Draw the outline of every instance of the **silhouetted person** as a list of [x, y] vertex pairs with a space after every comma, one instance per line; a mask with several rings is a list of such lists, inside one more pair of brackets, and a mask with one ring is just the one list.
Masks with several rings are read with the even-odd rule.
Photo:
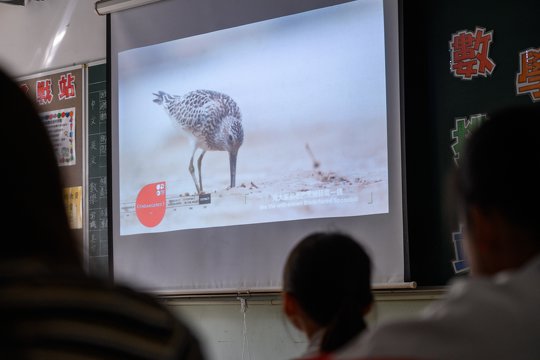
[[312, 233], [297, 244], [288, 256], [283, 275], [283, 309], [288, 318], [309, 340], [309, 346], [302, 358], [306, 358], [335, 351], [343, 346], [362, 332], [367, 327], [363, 316], [370, 310], [373, 300], [371, 289], [371, 262], [363, 247], [351, 237], [345, 234], [332, 232], [330, 233]]
[[465, 249], [471, 268], [471, 277], [455, 281], [444, 300], [434, 303], [418, 318], [386, 323], [374, 328], [373, 332], [361, 337], [345, 350], [335, 355], [331, 359], [417, 359], [458, 360], [498, 359], [526, 360], [540, 359], [540, 175], [540, 105], [507, 108], [492, 114], [467, 140], [464, 153], [454, 179], [464, 230]]
[[122, 286], [91, 278], [85, 274], [81, 265], [81, 256], [69, 227], [64, 205], [61, 181], [55, 155], [46, 129], [32, 103], [6, 74], [0, 72], [0, 104], [2, 123], [2, 139], [0, 143], [2, 158], [3, 210], [1, 218], [3, 232], [0, 256], [0, 359], [13, 359], [203, 359], [198, 342], [190, 330], [152, 296], [139, 293]]

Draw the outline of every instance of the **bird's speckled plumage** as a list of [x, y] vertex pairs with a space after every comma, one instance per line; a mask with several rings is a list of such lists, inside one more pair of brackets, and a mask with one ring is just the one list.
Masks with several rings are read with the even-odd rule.
[[[244, 135], [240, 110], [235, 101], [227, 95], [216, 91], [208, 90], [196, 90], [180, 96], [167, 94], [161, 90], [155, 95], [154, 102], [163, 107], [173, 122], [194, 138], [195, 143], [189, 169], [199, 193], [202, 192], [202, 180], [200, 176], [200, 163], [206, 151], [229, 151], [231, 174], [231, 187], [235, 187], [236, 155], [243, 142]], [[198, 148], [203, 151], [199, 158], [199, 182], [195, 179], [193, 171], [193, 155]]]

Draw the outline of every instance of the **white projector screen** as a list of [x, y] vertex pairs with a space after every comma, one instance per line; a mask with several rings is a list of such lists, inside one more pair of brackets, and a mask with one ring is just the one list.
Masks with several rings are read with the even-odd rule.
[[145, 290], [160, 293], [185, 294], [280, 290], [282, 268], [289, 250], [304, 236], [313, 231], [337, 230], [353, 235], [366, 247], [374, 261], [374, 283], [402, 284], [405, 274], [400, 127], [399, 60], [397, 1], [361, 0], [346, 2], [325, 1], [201, 0], [195, 2], [165, 1], [110, 15], [111, 110], [112, 218], [114, 277]]

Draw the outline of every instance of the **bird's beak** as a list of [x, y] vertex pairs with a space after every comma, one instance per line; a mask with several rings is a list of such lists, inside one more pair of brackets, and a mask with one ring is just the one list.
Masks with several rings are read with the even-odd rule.
[[230, 186], [231, 188], [235, 187], [236, 172], [237, 152], [231, 152], [229, 153], [230, 167], [230, 174], [231, 182]]

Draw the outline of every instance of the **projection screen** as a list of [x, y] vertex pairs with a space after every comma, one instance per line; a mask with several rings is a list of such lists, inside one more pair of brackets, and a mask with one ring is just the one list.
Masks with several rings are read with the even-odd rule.
[[365, 246], [374, 261], [374, 283], [397, 287], [407, 280], [400, 124], [399, 37], [397, 0], [328, 1], [202, 0], [194, 1], [164, 1], [110, 15], [109, 37], [111, 77], [111, 170], [109, 178], [112, 183], [112, 250], [114, 278], [144, 290], [164, 294], [199, 294], [280, 291], [283, 264], [289, 251], [302, 237], [313, 231], [339, 231], [349, 233]]

